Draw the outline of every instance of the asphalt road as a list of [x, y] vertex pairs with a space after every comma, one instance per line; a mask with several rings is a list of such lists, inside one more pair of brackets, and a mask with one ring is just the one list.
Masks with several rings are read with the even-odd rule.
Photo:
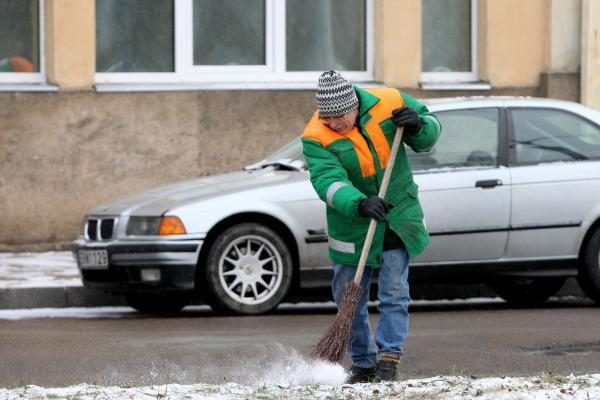
[[[5, 387], [27, 384], [46, 386], [64, 386], [83, 382], [107, 385], [148, 385], [166, 383], [215, 383], [227, 381], [254, 383], [270, 368], [283, 368], [307, 356], [334, 316], [334, 309], [306, 307], [280, 311], [273, 315], [253, 317], [221, 317], [203, 309], [187, 311], [178, 316], [154, 317], [125, 314], [121, 318], [0, 320], [0, 386]], [[588, 302], [555, 302], [541, 308], [531, 309], [512, 309], [503, 304], [424, 306], [412, 307], [410, 335], [406, 344], [406, 356], [402, 366], [402, 375], [408, 378], [440, 375], [519, 376], [543, 373], [566, 374], [600, 373], [600, 310]], [[372, 312], [373, 324], [377, 319], [377, 313]]]

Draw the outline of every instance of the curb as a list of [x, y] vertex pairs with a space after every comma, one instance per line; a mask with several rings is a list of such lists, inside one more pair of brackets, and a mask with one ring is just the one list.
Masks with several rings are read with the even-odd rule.
[[[123, 297], [111, 294], [102, 290], [75, 286], [71, 287], [10, 288], [0, 289], [0, 309], [60, 308], [79, 307], [127, 306]], [[421, 299], [433, 300], [438, 299], [480, 297], [494, 297], [493, 292], [483, 285], [430, 285], [412, 284], [411, 289], [411, 296], [414, 300]], [[581, 291], [575, 279], [569, 278], [556, 296], [561, 297], [567, 296], [586, 297]], [[308, 290], [305, 297], [310, 297]]]
[[116, 296], [100, 290], [90, 289], [82, 287], [43, 287], [41, 288], [26, 288], [0, 289], [0, 309], [54, 308], [81, 307], [120, 306], [127, 305], [121, 296]]

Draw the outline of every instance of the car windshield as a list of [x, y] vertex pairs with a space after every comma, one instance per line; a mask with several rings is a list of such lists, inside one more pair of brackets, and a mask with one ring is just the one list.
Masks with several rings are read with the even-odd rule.
[[302, 144], [300, 138], [298, 137], [280, 148], [263, 160], [255, 164], [246, 167], [245, 169], [260, 169], [269, 166], [273, 166], [279, 168], [297, 170], [301, 170], [305, 169], [305, 161], [302, 152]]

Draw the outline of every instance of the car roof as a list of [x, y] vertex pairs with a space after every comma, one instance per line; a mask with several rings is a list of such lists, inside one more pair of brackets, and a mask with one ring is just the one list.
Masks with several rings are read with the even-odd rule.
[[544, 98], [507, 96], [474, 96], [470, 97], [434, 98], [429, 98], [420, 100], [433, 111], [457, 109], [482, 108], [489, 107], [527, 107], [550, 108], [568, 110], [585, 114], [590, 113], [597, 113], [597, 111], [593, 110], [578, 103], [563, 100]]

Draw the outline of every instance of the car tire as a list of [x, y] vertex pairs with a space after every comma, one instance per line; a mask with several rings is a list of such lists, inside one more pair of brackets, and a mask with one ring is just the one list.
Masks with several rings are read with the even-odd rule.
[[263, 314], [271, 311], [283, 300], [291, 285], [293, 271], [292, 258], [288, 247], [283, 239], [272, 229], [259, 223], [243, 223], [228, 228], [217, 237], [210, 249], [205, 266], [201, 270], [200, 285], [204, 299], [215, 311], [227, 314], [244, 314], [248, 315]]
[[578, 275], [577, 279], [580, 287], [585, 294], [598, 304], [600, 304], [600, 230], [598, 228], [592, 236], [584, 251], [583, 259], [579, 266]]
[[166, 314], [178, 312], [191, 302], [190, 296], [177, 293], [154, 294], [136, 293], [134, 294], [126, 294], [124, 297], [128, 305], [133, 308], [142, 313], [155, 314]]
[[512, 305], [521, 306], [527, 306], [538, 305], [544, 302], [550, 297], [558, 292], [563, 285], [566, 279], [565, 277], [530, 278], [526, 277], [500, 277], [489, 283], [489, 285], [495, 293]]

